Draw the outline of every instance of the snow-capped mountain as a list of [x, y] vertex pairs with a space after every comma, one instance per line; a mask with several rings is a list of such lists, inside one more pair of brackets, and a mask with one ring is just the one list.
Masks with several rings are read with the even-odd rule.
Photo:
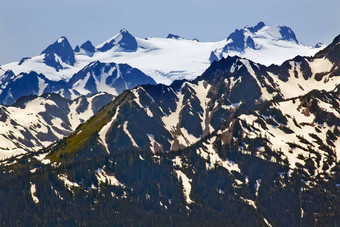
[[102, 107], [112, 101], [113, 96], [105, 93], [98, 93], [90, 97], [81, 97], [72, 101], [64, 98], [57, 94], [45, 94], [41, 96], [28, 96], [20, 98], [13, 106], [0, 106], [0, 139], [1, 143], [0, 148], [0, 160], [13, 156], [29, 152], [36, 151], [48, 146], [52, 143], [72, 133], [79, 125], [87, 120], [100, 110]]
[[263, 22], [259, 22], [255, 27], [247, 26], [242, 29], [237, 29], [232, 33], [228, 37], [223, 44], [211, 52], [210, 60], [212, 61], [221, 59], [223, 57], [232, 56], [237, 55], [268, 66], [271, 64], [280, 64], [289, 59], [293, 58], [298, 55], [310, 56], [316, 53], [324, 45], [320, 44], [314, 47], [307, 47], [299, 43], [292, 29], [284, 25], [270, 26], [266, 26]]
[[146, 84], [156, 84], [154, 80], [150, 77], [146, 75], [141, 71], [126, 64], [104, 63], [97, 61], [91, 63], [75, 74], [68, 82], [68, 86], [73, 92], [77, 92], [84, 95], [94, 94], [98, 92], [106, 92], [112, 94], [116, 96], [125, 90], [133, 88], [139, 85]]
[[112, 62], [108, 63], [97, 62], [91, 62], [78, 72], [73, 75], [68, 81], [64, 80], [60, 80], [56, 81], [47, 77], [43, 74], [32, 71], [28, 73], [23, 72], [16, 76], [11, 70], [6, 70], [0, 78], [1, 87], [0, 88], [0, 103], [7, 105], [13, 104], [18, 98], [29, 95], [41, 95], [47, 93], [56, 93], [67, 99], [74, 99], [82, 95], [92, 95], [98, 92], [106, 92], [116, 96], [126, 89], [130, 89], [143, 84], [155, 84], [154, 80], [139, 70], [126, 64], [117, 64]]
[[109, 50], [112, 50], [113, 48], [119, 52], [133, 52], [137, 51], [138, 46], [136, 38], [129, 33], [126, 29], [122, 29], [119, 33], [112, 38], [97, 46], [96, 49], [101, 52], [105, 52]]
[[[340, 198], [339, 152], [340, 140], [340, 71], [340, 35], [332, 43], [313, 57], [296, 57], [279, 65], [266, 66], [237, 56], [229, 56], [213, 63], [202, 75], [192, 81], [183, 80], [175, 81], [170, 85], [142, 85], [130, 90], [126, 90], [87, 121], [77, 127], [73, 133], [44, 150], [29, 153], [20, 158], [13, 158], [2, 161], [0, 167], [0, 198], [4, 212], [0, 212], [0, 220], [7, 224], [63, 223], [69, 225], [83, 223], [125, 225], [136, 223], [155, 225], [248, 225], [277, 226], [331, 226], [338, 223]], [[9, 212], [21, 201], [20, 211], [15, 216]], [[121, 48], [116, 41], [114, 48]]]
[[44, 63], [48, 66], [55, 68], [56, 71], [59, 71], [61, 69], [67, 68], [67, 65], [73, 66], [75, 62], [75, 57], [74, 52], [66, 37], [62, 37], [57, 40], [57, 41], [46, 48], [41, 54], [42, 57], [43, 55], [43, 63]]
[[267, 66], [274, 63], [279, 64], [298, 55], [311, 56], [321, 49], [320, 45], [318, 48], [305, 46], [298, 42], [294, 33], [291, 29], [285, 26], [267, 26], [262, 22], [253, 27], [248, 26], [243, 29], [237, 30], [228, 36], [226, 40], [215, 42], [198, 42], [196, 39], [192, 40], [187, 40], [177, 35], [169, 34], [167, 38], [148, 38], [144, 39], [135, 37], [124, 28], [116, 35], [101, 44], [94, 47], [90, 40], [80, 46], [76, 46], [73, 52], [69, 43], [65, 37], [61, 37], [54, 43], [44, 50], [40, 56], [29, 58], [25, 58], [18, 62], [8, 64], [1, 66], [5, 70], [12, 70], [15, 75], [23, 73], [28, 73], [32, 71], [45, 75], [50, 80], [57, 81], [62, 80], [67, 81], [75, 74], [92, 62], [99, 61], [105, 63], [125, 63], [139, 69], [152, 78], [158, 83], [170, 84], [172, 81], [180, 79], [193, 79], [200, 75], [208, 68], [212, 61], [220, 59], [229, 55], [244, 57]]

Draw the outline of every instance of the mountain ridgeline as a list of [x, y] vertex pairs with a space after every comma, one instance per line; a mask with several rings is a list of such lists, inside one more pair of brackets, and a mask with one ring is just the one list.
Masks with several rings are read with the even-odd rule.
[[[340, 221], [340, 173], [339, 169], [340, 131], [340, 76], [339, 72], [340, 40], [339, 35], [332, 43], [313, 57], [296, 57], [281, 64], [267, 66], [236, 56], [214, 61], [204, 73], [193, 81], [179, 80], [169, 85], [143, 85], [123, 92], [75, 130], [71, 135], [38, 152], [29, 153], [20, 158], [13, 158], [2, 161], [0, 178], [1, 184], [6, 186], [0, 189], [1, 210], [0, 219], [3, 224], [96, 225], [194, 225], [309, 226], [336, 226]], [[295, 36], [289, 29], [282, 27], [281, 36], [297, 43]], [[260, 22], [257, 26], [245, 28], [254, 33], [266, 28]], [[106, 42], [103, 46], [116, 46], [120, 42]], [[96, 72], [84, 74], [95, 78]]]

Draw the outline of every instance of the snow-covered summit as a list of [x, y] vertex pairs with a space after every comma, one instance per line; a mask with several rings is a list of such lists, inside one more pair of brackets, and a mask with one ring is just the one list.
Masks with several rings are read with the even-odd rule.
[[289, 59], [293, 58], [298, 55], [312, 55], [322, 48], [322, 46], [311, 47], [305, 46], [298, 42], [295, 34], [292, 29], [284, 25], [267, 26], [264, 22], [260, 22], [254, 26], [246, 26], [242, 29], [237, 29], [232, 33], [228, 37], [224, 42], [224, 44], [212, 51], [210, 57], [210, 61], [216, 61], [224, 57], [236, 55], [241, 56], [266, 65], [275, 64], [280, 64]]
[[274, 39], [284, 40], [288, 41], [292, 41], [296, 43], [298, 43], [298, 41], [295, 34], [292, 29], [284, 25], [266, 26], [264, 22], [260, 21], [257, 25], [253, 26], [246, 26], [243, 30], [242, 28], [243, 33], [245, 33], [250, 36], [256, 36], [258, 32], [259, 35], [266, 33]]
[[261, 43], [254, 41], [259, 38], [275, 41], [283, 40], [291, 42], [298, 43], [294, 32], [288, 27], [283, 25], [271, 26], [265, 26], [264, 22], [260, 22], [254, 26], [247, 26], [242, 29], [237, 29], [226, 38], [227, 43], [222, 50], [227, 51], [236, 51], [243, 52], [246, 48], [259, 49], [262, 47]]
[[316, 43], [314, 47], [316, 48], [320, 48], [324, 46], [325, 45], [321, 42], [317, 42], [319, 43]]
[[108, 51], [114, 47], [118, 48], [115, 50], [120, 51], [128, 51], [128, 52], [137, 50], [137, 42], [134, 36], [131, 35], [126, 29], [122, 29], [119, 33], [112, 38], [97, 46], [96, 50], [103, 52]]
[[52, 44], [47, 47], [40, 55], [44, 55], [43, 61], [45, 64], [54, 68], [58, 71], [64, 68], [63, 63], [73, 66], [75, 62], [75, 58], [73, 50], [66, 37], [62, 36], [56, 41]]

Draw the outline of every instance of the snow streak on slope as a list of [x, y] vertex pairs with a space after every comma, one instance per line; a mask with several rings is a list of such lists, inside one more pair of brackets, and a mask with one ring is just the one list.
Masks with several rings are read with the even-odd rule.
[[34, 183], [30, 182], [30, 192], [32, 199], [34, 203], [39, 203], [39, 200], [37, 196], [36, 195], [36, 185]]
[[115, 186], [124, 187], [124, 185], [118, 181], [116, 177], [112, 174], [108, 174], [104, 169], [99, 168], [95, 171], [97, 179], [100, 185], [102, 183]]
[[99, 134], [99, 137], [101, 142], [105, 148], [108, 153], [110, 153], [106, 140], [106, 135], [109, 129], [112, 125], [112, 124], [116, 119], [119, 112], [119, 107], [118, 107], [115, 114], [109, 122], [110, 123], [108, 123], [104, 126], [103, 127], [98, 134]]
[[77, 182], [73, 182], [69, 180], [67, 175], [65, 174], [59, 174], [58, 177], [58, 179], [62, 181], [64, 183], [65, 187], [67, 187], [69, 191], [72, 191], [72, 188], [76, 187], [80, 187], [80, 186]]
[[181, 180], [182, 182], [184, 196], [186, 200], [186, 203], [189, 204], [194, 203], [194, 201], [190, 198], [191, 188], [191, 183], [192, 179], [189, 179], [183, 172], [179, 170], [175, 170], [175, 172], [177, 175], [178, 180]]
[[128, 122], [129, 121], [125, 121], [123, 126], [123, 130], [126, 135], [130, 138], [133, 146], [138, 147], [137, 143], [135, 141], [130, 133], [127, 128]]

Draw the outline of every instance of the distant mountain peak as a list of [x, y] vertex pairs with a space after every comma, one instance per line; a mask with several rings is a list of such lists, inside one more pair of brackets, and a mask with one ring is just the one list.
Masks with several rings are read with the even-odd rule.
[[167, 39], [179, 39], [177, 40], [182, 39], [183, 39], [181, 36], [169, 33], [167, 37]]
[[58, 39], [52, 44], [47, 47], [44, 51], [42, 51], [41, 55], [45, 55], [43, 60], [45, 64], [50, 66], [54, 68], [58, 71], [60, 70], [58, 69], [63, 69], [63, 67], [57, 58], [58, 57], [59, 57], [61, 61], [65, 63], [73, 66], [75, 62], [74, 52], [70, 44], [65, 36], [63, 36]]
[[[224, 48], [225, 50], [242, 51], [248, 46], [254, 49], [255, 49], [255, 46], [254, 41], [252, 38], [245, 29], [237, 29], [227, 37], [227, 41], [229, 41], [229, 42]], [[254, 28], [252, 27], [251, 27], [252, 29]]]
[[129, 33], [127, 29], [126, 28], [122, 28], [120, 31], [121, 34], [125, 33]]
[[254, 26], [246, 26], [245, 29], [247, 29], [251, 32], [254, 33], [258, 31], [264, 27], [265, 27], [265, 23], [261, 21], [256, 25]]
[[325, 45], [321, 42], [319, 42], [313, 47], [318, 48], [320, 48]]
[[297, 43], [298, 43], [298, 41], [295, 35], [295, 34], [292, 29], [287, 26], [281, 25], [279, 26], [278, 26], [280, 30], [279, 31], [281, 35], [282, 39], [281, 37], [282, 40], [293, 41]]
[[269, 38], [290, 41], [294, 41], [292, 42], [298, 43], [295, 34], [292, 30], [292, 29], [284, 25], [271, 26], [267, 26], [261, 21], [256, 25], [252, 27], [253, 26], [247, 26], [243, 29], [237, 29], [232, 33], [228, 36], [227, 40], [231, 40], [231, 43], [227, 45], [227, 49], [241, 51], [248, 47], [255, 49], [256, 49], [256, 47], [253, 39], [255, 34], [261, 30], [265, 31], [269, 36]]
[[340, 50], [340, 35], [338, 35], [333, 41], [332, 43], [320, 51], [314, 56], [317, 58], [327, 58], [332, 62], [340, 62], [340, 58], [339, 54]]
[[67, 38], [64, 36], [60, 37], [57, 41], [57, 43], [61, 43], [68, 42]]
[[101, 44], [97, 47], [97, 50], [103, 52], [105, 52], [113, 48], [114, 47], [118, 47], [120, 50], [129, 52], [133, 52], [137, 50], [137, 42], [134, 36], [129, 33], [124, 27], [123, 29], [121, 29], [119, 33], [112, 38]]
[[87, 40], [87, 41], [83, 43], [80, 47], [80, 49], [84, 50], [85, 52], [88, 56], [92, 56], [95, 51], [95, 48], [91, 42], [92, 41]]
[[78, 53], [79, 51], [80, 53], [80, 47], [78, 45], [74, 48], [74, 52]]
[[224, 57], [232, 51], [243, 53], [247, 52], [247, 49], [260, 50], [267, 47], [273, 45], [270, 43], [285, 41], [279, 45], [287, 46], [287, 48], [291, 48], [292, 44], [299, 44], [299, 43], [292, 29], [284, 25], [277, 25], [269, 26], [261, 21], [254, 26], [246, 26], [242, 29], [237, 29], [228, 36], [224, 47], [220, 47], [215, 50], [211, 52], [210, 61], [216, 61]]
[[91, 57], [92, 57], [94, 53], [96, 50], [96, 49], [91, 42], [92, 41], [87, 40], [87, 41], [83, 43], [79, 48], [78, 44], [74, 50], [74, 52], [78, 53], [79, 54], [85, 54]]

